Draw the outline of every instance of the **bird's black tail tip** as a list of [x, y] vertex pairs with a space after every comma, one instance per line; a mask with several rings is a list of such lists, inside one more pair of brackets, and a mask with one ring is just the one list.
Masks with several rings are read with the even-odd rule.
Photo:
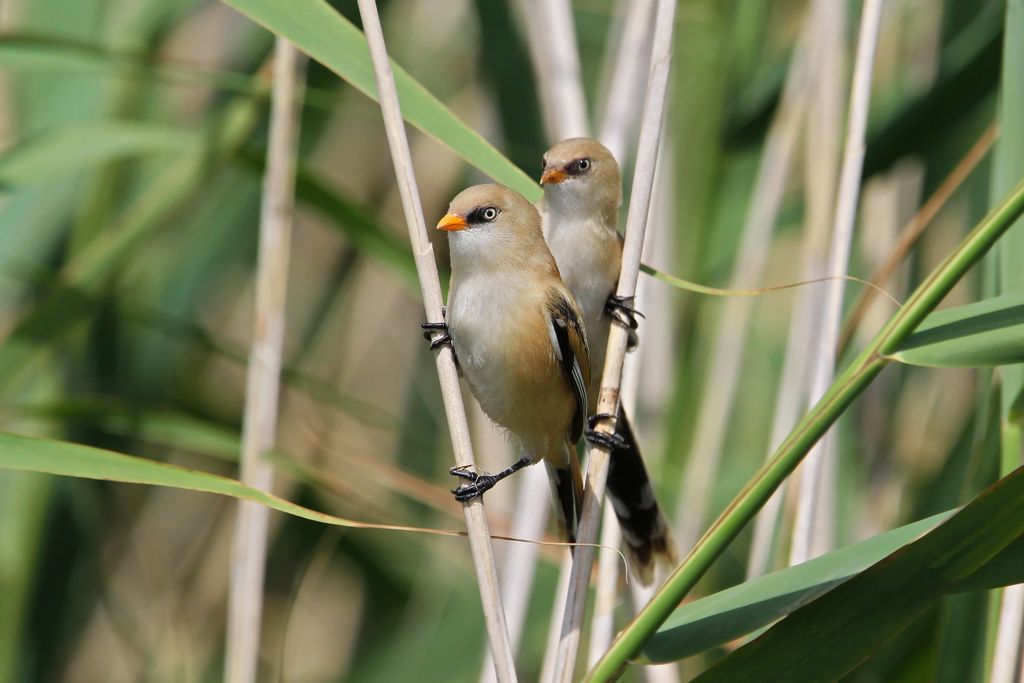
[[678, 564], [678, 553], [670, 530], [662, 519], [661, 532], [641, 538], [635, 537], [630, 534], [628, 529], [623, 528], [623, 545], [632, 574], [637, 577], [643, 586], [650, 586], [654, 580], [656, 569], [660, 566], [667, 571], [673, 569]]

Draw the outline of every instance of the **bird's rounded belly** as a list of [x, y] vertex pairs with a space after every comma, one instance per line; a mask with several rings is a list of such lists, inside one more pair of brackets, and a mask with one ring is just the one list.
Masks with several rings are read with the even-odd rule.
[[[499, 348], [481, 343], [468, 343], [464, 351], [460, 350], [457, 331], [453, 336], [465, 378], [482, 409], [492, 420], [515, 436], [525, 448], [535, 453], [553, 448], [556, 441], [568, 433], [572, 415], [567, 409], [572, 403], [568, 388], [553, 354], [532, 339], [517, 340], [515, 332], [493, 337], [503, 340]], [[550, 345], [546, 338], [537, 341]]]

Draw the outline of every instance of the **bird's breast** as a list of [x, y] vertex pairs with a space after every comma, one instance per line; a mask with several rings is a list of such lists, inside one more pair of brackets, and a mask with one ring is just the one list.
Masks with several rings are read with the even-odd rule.
[[561, 276], [587, 317], [594, 311], [603, 309], [607, 297], [614, 289], [618, 278], [621, 259], [621, 247], [614, 231], [588, 220], [574, 221], [564, 221], [552, 226], [547, 239]]
[[554, 365], [554, 358], [544, 316], [542, 293], [524, 285], [521, 277], [491, 277], [465, 281], [453, 291], [449, 309], [450, 332], [461, 364], [467, 376], [490, 379], [497, 383], [509, 383], [524, 364], [531, 363], [535, 365], [546, 360]]
[[621, 248], [614, 232], [589, 221], [563, 222], [553, 228], [548, 235], [549, 246], [555, 258], [562, 278], [579, 305], [592, 351], [595, 344], [603, 347], [603, 341], [599, 338], [607, 335], [607, 322], [604, 310], [609, 295], [614, 292], [618, 278], [621, 259]]
[[498, 423], [525, 439], [533, 424], [544, 424], [529, 417], [539, 409], [544, 410], [548, 401], [565, 402], [568, 398], [568, 389], [555, 356], [548, 332], [543, 288], [526, 286], [518, 274], [507, 277], [490, 274], [484, 277], [459, 281], [452, 289], [448, 311], [449, 332], [465, 378], [485, 413]]

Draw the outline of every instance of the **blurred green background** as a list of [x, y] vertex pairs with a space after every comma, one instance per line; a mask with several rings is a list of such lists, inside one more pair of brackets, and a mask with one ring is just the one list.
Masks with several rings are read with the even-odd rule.
[[[268, 109], [267, 67], [274, 36], [221, 3], [201, 0], [6, 0], [0, 7], [0, 415], [4, 431], [53, 437], [235, 476], [253, 302], [253, 284]], [[310, 62], [302, 123], [275, 491], [304, 505], [360, 520], [462, 529], [462, 513], [448, 493], [451, 452], [432, 358], [418, 332], [422, 311], [378, 106], [315, 62]], [[206, 495], [0, 471], [0, 681], [213, 681], [222, 676], [226, 595], [234, 501]], [[466, 541], [377, 531], [340, 531], [274, 514], [268, 562], [261, 669], [265, 681], [476, 681], [483, 658], [484, 628]], [[647, 261], [679, 276], [724, 287], [729, 281], [761, 151], [805, 10], [804, 1], [681, 0], [667, 130], [664, 235]], [[850, 272], [867, 278], [892, 250], [899, 230], [996, 118], [1006, 4], [997, 0], [890, 0], [886, 4], [875, 72], [861, 211]], [[987, 372], [891, 368], [838, 424], [839, 470], [834, 536], [840, 546], [963, 503], [996, 478], [1000, 461]], [[392, 58], [534, 178], [546, 140], [527, 42], [513, 0], [380, 2]], [[723, 299], [698, 297], [652, 281], [648, 311], [638, 412], [641, 442], [668, 512], [675, 511], [703, 390]], [[768, 294], [755, 302], [736, 403], [720, 419], [729, 426], [704, 519], [721, 510], [765, 458], [794, 294]], [[851, 676], [856, 681], [982, 681], [987, 595], [969, 594], [944, 600]], [[989, 157], [959, 186], [886, 289], [900, 299], [986, 213], [993, 195]], [[460, 188], [483, 179], [441, 144], [409, 128], [428, 225]], [[606, 52], [625, 3], [579, 0], [572, 3], [586, 89], [593, 110], [606, 76]], [[805, 212], [800, 169], [793, 171], [763, 278], [765, 284], [793, 281]], [[560, 555], [544, 549], [519, 660], [521, 680], [537, 679]], [[700, 586], [701, 594], [743, 581], [750, 538], [746, 531]], [[493, 470], [513, 457], [498, 434], [477, 413], [472, 416], [479, 462]], [[487, 494], [493, 532], [508, 534], [515, 496], [512, 486]], [[892, 312], [883, 300], [870, 308], [852, 345], [862, 344]], [[966, 304], [994, 287], [976, 272], [946, 302]], [[861, 3], [850, 2], [846, 31], [849, 63]], [[354, 1], [331, 3], [358, 26]], [[720, 653], [685, 663], [692, 674]], [[796, 165], [811, 163], [812, 151], [797, 154]], [[447, 245], [434, 241], [442, 264]]]

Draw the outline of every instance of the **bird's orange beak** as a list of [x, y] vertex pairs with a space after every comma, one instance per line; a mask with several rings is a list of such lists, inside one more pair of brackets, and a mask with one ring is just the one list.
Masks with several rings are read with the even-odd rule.
[[555, 169], [545, 170], [540, 180], [540, 185], [553, 184], [558, 184], [564, 181], [568, 176], [562, 169]]
[[448, 213], [440, 220], [435, 229], [446, 231], [456, 231], [466, 229], [468, 225], [464, 217], [452, 213]]

